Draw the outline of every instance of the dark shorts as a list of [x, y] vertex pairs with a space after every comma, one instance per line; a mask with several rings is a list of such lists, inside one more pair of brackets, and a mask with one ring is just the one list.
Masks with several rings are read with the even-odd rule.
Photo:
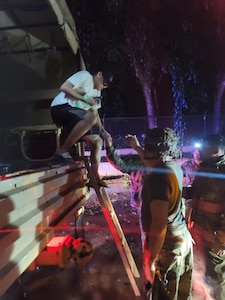
[[[68, 133], [72, 132], [71, 131], [79, 121], [83, 120], [85, 116], [87, 113], [87, 111], [77, 108], [71, 106], [67, 104], [61, 104], [63, 105], [59, 105], [51, 107], [51, 114], [53, 121], [56, 125], [65, 127]], [[89, 135], [93, 133], [89, 129], [89, 131], [85, 133], [85, 135]]]

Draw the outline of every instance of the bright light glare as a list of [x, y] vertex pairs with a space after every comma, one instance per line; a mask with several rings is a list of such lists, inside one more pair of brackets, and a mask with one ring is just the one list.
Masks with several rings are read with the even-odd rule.
[[197, 142], [196, 142], [194, 146], [196, 147], [194, 148], [200, 148], [201, 146], [201, 144]]

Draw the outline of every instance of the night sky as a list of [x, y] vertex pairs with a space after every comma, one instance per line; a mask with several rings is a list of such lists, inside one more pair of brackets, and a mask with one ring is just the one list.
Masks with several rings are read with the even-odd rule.
[[[163, 116], [173, 115], [174, 106], [176, 95], [180, 94], [182, 99], [186, 101], [187, 107], [182, 109], [184, 114], [194, 114], [213, 113], [215, 96], [221, 83], [221, 79], [225, 73], [225, 65], [223, 61], [223, 55], [225, 48], [225, 8], [225, 1], [219, 0], [212, 2], [203, 0], [177, 1], [117, 0], [102, 1], [83, 0], [79, 2], [68, 1], [76, 23], [82, 51], [87, 67], [93, 63], [98, 63], [105, 59], [114, 65], [114, 83], [105, 95], [106, 103], [103, 109], [103, 114], [107, 116], [146, 116], [145, 97], [143, 91], [143, 83], [147, 84], [152, 89], [154, 96], [155, 114]], [[127, 46], [127, 38], [131, 39], [132, 49]], [[137, 68], [141, 69], [138, 74]]]

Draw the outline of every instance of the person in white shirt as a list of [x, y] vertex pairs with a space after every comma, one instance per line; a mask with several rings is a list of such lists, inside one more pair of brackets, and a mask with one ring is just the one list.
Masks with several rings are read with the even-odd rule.
[[51, 104], [51, 113], [53, 121], [56, 125], [63, 126], [67, 131], [67, 136], [65, 141], [55, 155], [54, 158], [59, 161], [64, 160], [70, 156], [69, 153], [73, 145], [78, 141], [84, 141], [90, 144], [91, 148], [91, 162], [93, 171], [100, 186], [108, 186], [99, 176], [98, 169], [101, 158], [101, 153], [103, 142], [101, 137], [97, 134], [93, 134], [91, 130], [94, 125], [98, 127], [99, 131], [103, 138], [110, 134], [104, 129], [98, 111], [101, 106], [101, 91], [106, 88], [113, 78], [110, 71], [107, 67], [102, 67], [92, 74], [86, 70], [77, 72], [67, 79], [60, 87], [60, 92], [53, 100]]

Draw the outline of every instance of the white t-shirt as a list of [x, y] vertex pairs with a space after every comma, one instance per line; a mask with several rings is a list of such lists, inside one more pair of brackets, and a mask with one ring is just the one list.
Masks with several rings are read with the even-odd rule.
[[[72, 88], [77, 91], [79, 94], [88, 99], [88, 98], [95, 97], [100, 97], [101, 95], [101, 91], [94, 89], [94, 85], [93, 76], [87, 71], [78, 71], [78, 72], [74, 74], [66, 80], [75, 86]], [[51, 108], [52, 107], [57, 105], [68, 104], [73, 107], [79, 108], [84, 110], [88, 110], [91, 107], [97, 109], [101, 108], [101, 103], [95, 106], [91, 106], [81, 100], [70, 97], [63, 92], [60, 92], [53, 100], [51, 104]]]

